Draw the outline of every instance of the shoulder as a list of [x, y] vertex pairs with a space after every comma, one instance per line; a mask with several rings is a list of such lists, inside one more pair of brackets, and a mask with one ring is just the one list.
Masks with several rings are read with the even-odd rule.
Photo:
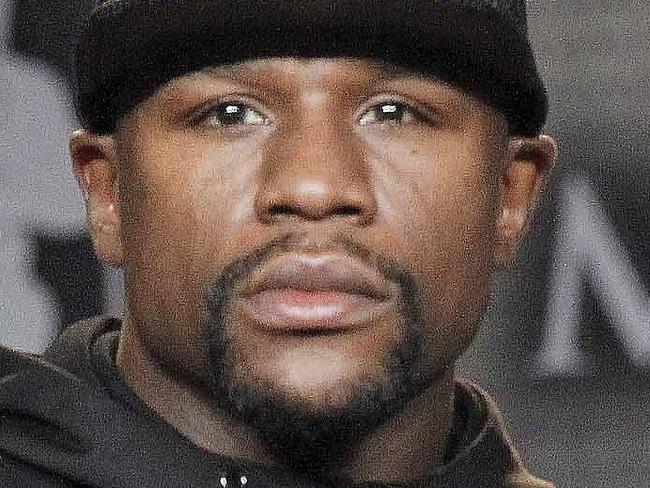
[[[45, 392], [51, 393], [50, 400], [54, 400], [60, 393], [57, 388], [55, 379], [64, 375], [63, 371], [54, 371], [39, 357], [35, 355], [13, 350], [0, 346], [0, 486], [10, 488], [72, 488], [76, 485], [58, 476], [42, 470], [31, 464], [25, 459], [19, 460], [22, 448], [15, 449], [15, 444], [19, 445], [32, 434], [45, 435], [43, 420], [36, 418], [37, 398]], [[35, 447], [31, 445], [29, 449], [33, 451]]]
[[100, 384], [92, 381], [92, 365], [83, 361], [88, 345], [85, 341], [106, 329], [106, 322], [101, 320], [75, 326], [56, 341], [43, 357], [0, 346], [0, 487], [42, 488], [88, 486], [105, 486], [99, 483], [77, 482], [91, 475], [93, 480], [100, 479], [107, 471], [106, 464], [112, 469], [119, 464], [107, 455], [121, 436], [126, 444], [131, 442], [128, 427], [133, 426], [132, 431], [148, 431], [152, 428], [120, 406]]

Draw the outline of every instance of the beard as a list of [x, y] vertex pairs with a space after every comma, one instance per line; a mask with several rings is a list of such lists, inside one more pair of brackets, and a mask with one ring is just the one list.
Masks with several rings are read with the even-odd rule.
[[203, 329], [208, 355], [208, 370], [209, 386], [218, 407], [255, 430], [276, 458], [296, 473], [314, 477], [323, 477], [367, 434], [380, 426], [403, 409], [408, 402], [418, 396], [434, 379], [422, 374], [423, 325], [419, 305], [419, 291], [411, 275], [389, 259], [345, 239], [339, 241], [346, 251], [398, 285], [399, 331], [391, 349], [386, 352], [380, 368], [370, 377], [360, 378], [343, 385], [345, 401], [329, 408], [315, 409], [305, 401], [289, 394], [268, 380], [250, 379], [239, 374], [229, 314], [234, 289], [259, 266], [275, 254], [290, 251], [296, 237], [289, 235], [275, 240], [251, 254], [245, 256], [229, 265], [213, 283], [207, 295], [207, 314]]

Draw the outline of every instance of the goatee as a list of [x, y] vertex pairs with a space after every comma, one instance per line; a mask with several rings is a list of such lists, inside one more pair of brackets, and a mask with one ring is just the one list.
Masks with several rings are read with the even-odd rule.
[[209, 381], [217, 406], [256, 430], [276, 457], [295, 472], [313, 477], [325, 477], [331, 466], [335, 466], [366, 434], [380, 426], [392, 416], [401, 411], [408, 402], [419, 395], [432, 381], [421, 374], [423, 328], [418, 289], [411, 275], [392, 261], [347, 239], [340, 239], [339, 243], [350, 254], [398, 285], [400, 327], [392, 349], [387, 353], [381, 370], [371, 378], [362, 379], [346, 386], [345, 401], [341, 406], [316, 411], [303, 401], [290, 396], [275, 385], [267, 381], [240, 379], [234, 357], [232, 331], [228, 319], [233, 290], [259, 266], [274, 255], [291, 250], [296, 237], [289, 235], [275, 240], [255, 252], [245, 256], [229, 265], [215, 281], [207, 296], [207, 319], [204, 326], [209, 365]]

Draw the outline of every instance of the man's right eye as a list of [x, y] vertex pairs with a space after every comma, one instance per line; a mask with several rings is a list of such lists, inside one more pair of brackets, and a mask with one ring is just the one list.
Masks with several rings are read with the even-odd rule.
[[209, 107], [193, 118], [194, 123], [198, 125], [205, 125], [215, 127], [230, 127], [240, 125], [268, 125], [269, 119], [251, 106], [241, 102], [225, 102]]

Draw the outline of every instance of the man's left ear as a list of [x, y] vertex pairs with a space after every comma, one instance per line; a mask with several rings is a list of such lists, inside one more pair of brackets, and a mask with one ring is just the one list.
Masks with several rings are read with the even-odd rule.
[[505, 266], [511, 263], [524, 236], [540, 195], [544, 188], [557, 154], [557, 144], [551, 136], [542, 135], [534, 138], [514, 137], [510, 138], [500, 179], [501, 185], [501, 198], [496, 220], [496, 243], [494, 261], [497, 266]]

